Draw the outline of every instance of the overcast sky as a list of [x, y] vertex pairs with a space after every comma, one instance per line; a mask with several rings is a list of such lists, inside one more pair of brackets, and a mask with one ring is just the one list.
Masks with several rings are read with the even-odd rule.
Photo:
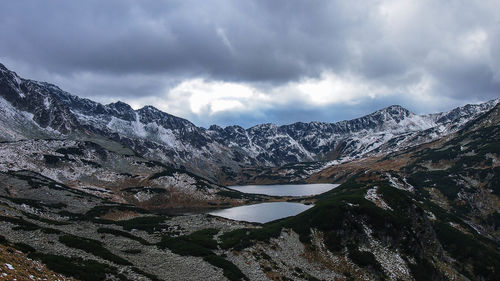
[[417, 113], [427, 113], [451, 109], [455, 106], [486, 101], [500, 96], [500, 0], [440, 0], [316, 1], [312, 0], [292, 1], [267, 0], [263, 1], [101, 1], [36, 1], [2, 1], [0, 9], [0, 62], [24, 77], [53, 83], [74, 94], [105, 103], [122, 100], [137, 109], [147, 104], [189, 120], [200, 126], [238, 124], [246, 127], [269, 122], [284, 124], [299, 121], [335, 121], [354, 118], [392, 104], [399, 104]]

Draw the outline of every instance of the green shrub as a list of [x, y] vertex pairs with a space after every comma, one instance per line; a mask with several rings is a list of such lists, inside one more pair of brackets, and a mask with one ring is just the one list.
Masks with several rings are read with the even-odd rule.
[[[436, 234], [444, 249], [460, 262], [456, 264], [462, 267], [462, 272], [470, 278], [474, 279], [473, 274], [481, 277], [486, 280], [494, 280], [500, 273], [500, 255], [496, 249], [496, 245], [474, 236], [465, 234], [445, 223], [436, 223], [434, 227]], [[471, 264], [473, 268], [473, 272], [470, 272], [469, 267], [464, 265]]]
[[7, 245], [9, 242], [8, 241], [4, 236], [0, 235], [0, 244]]
[[127, 250], [122, 250], [122, 252], [129, 254], [139, 254], [143, 252], [139, 249], [125, 249]]
[[100, 241], [89, 239], [68, 234], [59, 237], [59, 241], [65, 245], [69, 247], [79, 249], [92, 254], [120, 265], [131, 265], [131, 263], [124, 259], [112, 253], [104, 247]]
[[440, 276], [440, 275], [439, 271], [437, 271], [431, 262], [430, 262], [426, 259], [419, 259], [421, 260], [417, 260], [416, 264], [411, 263], [407, 263], [410, 269], [412, 277], [417, 281], [439, 280], [443, 280], [447, 278]]
[[160, 224], [164, 223], [167, 218], [163, 216], [145, 216], [141, 217], [138, 217], [128, 220], [113, 222], [116, 224], [122, 226], [126, 230], [130, 230], [134, 229], [143, 230], [149, 233], [162, 229]]
[[146, 211], [137, 207], [129, 205], [99, 205], [101, 206], [96, 206], [91, 209], [84, 214], [85, 218], [91, 220], [106, 214], [110, 212], [115, 210], [120, 211], [130, 211], [140, 213], [147, 213]]
[[46, 234], [60, 234], [63, 233], [59, 230], [51, 228], [41, 228], [41, 231]]
[[127, 232], [111, 228], [98, 228], [97, 231], [99, 233], [112, 234], [112, 235], [125, 237], [139, 242], [140, 243], [144, 245], [150, 245], [150, 243], [144, 239], [140, 237], [133, 235]]
[[189, 235], [177, 237], [164, 237], [158, 245], [161, 248], [167, 248], [177, 254], [185, 256], [194, 256], [203, 257], [205, 261], [219, 268], [223, 269], [223, 273], [230, 281], [245, 280], [249, 279], [241, 272], [239, 268], [229, 261], [228, 261], [222, 257], [215, 255], [212, 250], [217, 249], [217, 243], [212, 237], [220, 231], [217, 229], [202, 229], [204, 230], [197, 231]]
[[169, 248], [173, 252], [180, 255], [189, 256], [205, 256], [213, 254], [211, 250], [217, 249], [217, 242], [213, 238], [214, 235], [218, 233], [219, 230], [215, 229], [205, 229], [193, 233], [189, 235], [182, 236], [176, 237], [163, 237], [160, 243], [157, 245], [162, 248]]
[[22, 218], [14, 217], [0, 216], [0, 221], [3, 221], [8, 222], [14, 224], [18, 225], [12, 229], [17, 230], [31, 231], [35, 230], [40, 229], [40, 226], [25, 220]]
[[232, 281], [247, 280], [249, 280], [241, 271], [238, 267], [231, 262], [221, 257], [214, 255], [210, 255], [205, 257], [203, 259], [214, 266], [221, 268], [225, 277]]
[[75, 155], [82, 156], [83, 154], [83, 149], [78, 147], [68, 147], [64, 148], [60, 148], [55, 151], [55, 152], [66, 155]]
[[426, 187], [433, 187], [437, 188], [440, 192], [450, 200], [453, 200], [457, 198], [459, 189], [455, 183], [450, 171], [446, 170], [442, 171], [424, 171], [415, 173], [411, 175], [408, 179], [409, 183], [419, 189], [422, 189]]
[[376, 270], [381, 271], [382, 271], [382, 268], [380, 264], [372, 253], [367, 251], [360, 251], [356, 249], [353, 247], [349, 247], [349, 253], [348, 255], [351, 260], [356, 264], [362, 267], [371, 267]]
[[216, 193], [218, 195], [224, 197], [226, 197], [234, 199], [241, 199], [245, 197], [245, 194], [241, 192], [235, 191], [228, 191], [224, 190]]
[[185, 240], [181, 238], [172, 238], [168, 237], [163, 239], [159, 244], [160, 247], [169, 249], [173, 252], [179, 255], [188, 256], [198, 256], [202, 257], [207, 256], [213, 254], [210, 250], [200, 245]]
[[36, 249], [35, 249], [29, 245], [28, 245], [24, 243], [14, 243], [13, 246], [17, 249], [25, 253], [32, 253], [36, 252]]
[[54, 165], [64, 160], [64, 157], [57, 156], [51, 155], [43, 155], [45, 163], [50, 165]]
[[103, 264], [93, 260], [84, 260], [80, 258], [73, 258], [49, 254], [36, 253], [28, 254], [30, 258], [39, 260], [43, 263], [50, 269], [56, 272], [84, 281], [94, 281], [107, 280], [107, 274], [112, 274], [116, 275], [116, 268]]

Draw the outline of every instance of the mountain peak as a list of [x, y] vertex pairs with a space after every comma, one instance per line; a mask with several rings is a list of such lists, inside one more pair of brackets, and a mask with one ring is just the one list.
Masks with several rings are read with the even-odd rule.
[[147, 123], [156, 122], [170, 128], [180, 128], [184, 126], [192, 128], [197, 127], [189, 121], [183, 118], [172, 115], [161, 110], [151, 105], [147, 105], [135, 111], [140, 115], [141, 122]]
[[279, 127], [276, 124], [272, 123], [261, 123], [263, 124], [259, 124], [252, 127], [249, 129], [273, 129]]
[[409, 110], [399, 105], [391, 105], [376, 112], [386, 112], [392, 115], [399, 115], [403, 114], [406, 115], [413, 114]]
[[146, 105], [136, 111], [143, 112], [149, 112], [160, 113], [164, 113], [164, 112], [160, 110], [155, 107], [150, 105]]
[[372, 117], [383, 120], [387, 120], [392, 119], [398, 122], [408, 117], [416, 115], [407, 109], [399, 105], [392, 105], [387, 107], [380, 110], [374, 112], [374, 113], [367, 115], [367, 117]]
[[132, 107], [128, 104], [121, 101], [116, 101], [118, 102], [111, 103], [107, 105], [107, 107], [112, 108], [118, 110], [133, 110]]

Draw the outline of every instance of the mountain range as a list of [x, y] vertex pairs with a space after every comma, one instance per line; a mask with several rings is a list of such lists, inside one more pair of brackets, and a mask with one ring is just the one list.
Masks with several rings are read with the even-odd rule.
[[52, 84], [23, 79], [0, 63], [0, 127], [4, 133], [0, 138], [1, 142], [35, 138], [65, 138], [82, 139], [101, 138], [110, 139], [129, 147], [144, 157], [180, 168], [184, 168], [217, 182], [226, 174], [233, 174], [242, 168], [259, 166], [272, 167], [301, 162], [320, 161], [339, 163], [362, 157], [403, 149], [433, 140], [457, 131], [467, 123], [495, 106], [500, 100], [496, 99], [482, 104], [468, 105], [446, 112], [423, 115], [417, 115], [400, 106], [394, 105], [356, 119], [333, 123], [315, 122], [305, 123], [299, 122], [287, 125], [262, 124], [246, 129], [236, 125], [222, 128], [214, 124], [207, 129], [195, 125], [187, 120], [165, 113], [152, 106], [148, 106], [135, 110], [127, 104], [120, 101], [106, 105], [73, 95]]

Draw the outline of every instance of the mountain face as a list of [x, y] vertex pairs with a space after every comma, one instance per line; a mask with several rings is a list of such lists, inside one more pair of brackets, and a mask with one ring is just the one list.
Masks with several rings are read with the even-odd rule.
[[467, 122], [474, 119], [498, 103], [499, 99], [482, 104], [464, 106], [448, 112], [426, 115], [417, 115], [399, 106], [391, 106], [360, 118], [334, 123], [311, 122], [307, 123], [300, 122], [287, 125], [262, 124], [247, 129], [237, 126], [229, 126], [224, 128], [214, 125], [207, 129], [199, 127], [188, 121], [163, 112], [151, 106], [146, 106], [136, 111], [122, 101], [105, 105], [72, 95], [51, 84], [23, 79], [0, 64], [0, 110], [3, 114], [0, 118], [0, 126], [5, 133], [0, 138], [5, 141], [38, 138], [83, 138], [104, 137], [121, 143], [145, 157], [172, 165], [178, 168], [184, 167], [196, 173], [215, 180], [222, 174], [233, 173], [243, 167], [254, 166], [279, 166], [296, 162], [335, 160], [344, 161], [388, 151], [393, 151], [430, 141], [458, 130]]

